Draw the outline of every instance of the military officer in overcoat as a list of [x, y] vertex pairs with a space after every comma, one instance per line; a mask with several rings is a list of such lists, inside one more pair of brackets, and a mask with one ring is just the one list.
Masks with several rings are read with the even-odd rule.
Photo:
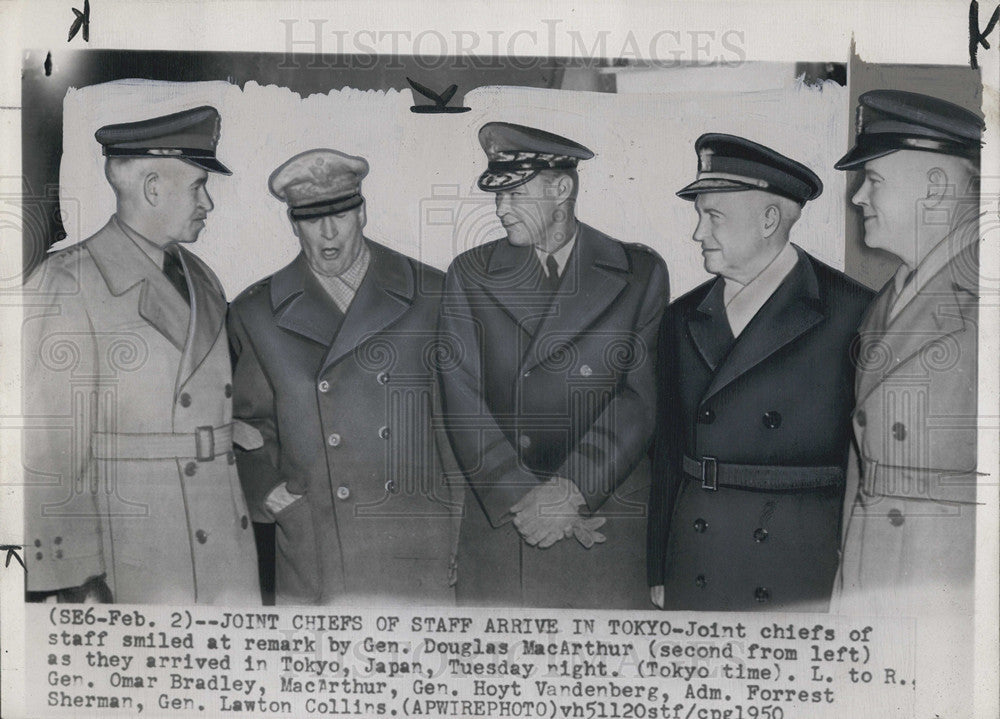
[[231, 174], [215, 155], [221, 119], [214, 107], [205, 106], [161, 117], [102, 127], [95, 133], [106, 157], [105, 173], [117, 197], [117, 212], [98, 233], [76, 245], [50, 256], [26, 282], [23, 334], [25, 437], [24, 441], [25, 499], [30, 597], [139, 603], [260, 604], [255, 545], [233, 455], [232, 390], [223, 290], [210, 269], [185, 246], [195, 242], [213, 205], [206, 186], [209, 172]]
[[479, 139], [490, 163], [477, 184], [496, 196], [496, 212], [508, 235], [458, 255], [447, 272], [439, 326], [443, 343], [454, 347], [454, 361], [439, 368], [444, 418], [457, 461], [469, 484], [459, 544], [457, 593], [460, 603], [484, 605], [607, 608], [638, 608], [645, 605], [643, 541], [649, 478], [648, 450], [654, 419], [653, 366], [659, 320], [668, 297], [668, 273], [661, 258], [643, 245], [622, 243], [575, 219], [579, 162], [594, 156], [586, 147], [547, 131], [497, 121], [481, 127]]
[[853, 367], [849, 348], [872, 293], [789, 242], [789, 233], [806, 203], [822, 193], [822, 182], [809, 168], [764, 146], [737, 136], [709, 133], [697, 139], [698, 178], [676, 194], [693, 202], [699, 219], [693, 237], [701, 246], [705, 269], [718, 276], [675, 301], [665, 313], [659, 337], [658, 418], [648, 540], [648, 576], [653, 604], [672, 610], [826, 610], [837, 564], [837, 545], [853, 400]]
[[273, 195], [288, 204], [288, 218], [303, 250], [290, 265], [246, 289], [231, 305], [229, 325], [234, 358], [235, 415], [262, 432], [263, 447], [237, 454], [240, 474], [255, 521], [276, 523], [276, 603], [365, 603], [446, 605], [455, 601], [448, 574], [460, 508], [444, 480], [431, 421], [434, 399], [433, 364], [437, 355], [435, 328], [443, 274], [363, 236], [367, 213], [360, 183], [369, 170], [367, 160], [328, 149], [313, 149], [290, 158], [273, 172], [268, 183]]
[[832, 610], [842, 614], [918, 616], [917, 655], [938, 657], [938, 663], [918, 684], [918, 706], [941, 716], [966, 716], [970, 706], [976, 522], [979, 195], [978, 180], [982, 120], [973, 112], [935, 97], [893, 90], [874, 90], [859, 97], [856, 145], [836, 164], [838, 169], [862, 171], [864, 177], [852, 200], [864, 215], [865, 244], [896, 254], [902, 264], [876, 298], [861, 327], [853, 427], [854, 441], [845, 497], [845, 527], [841, 570]]

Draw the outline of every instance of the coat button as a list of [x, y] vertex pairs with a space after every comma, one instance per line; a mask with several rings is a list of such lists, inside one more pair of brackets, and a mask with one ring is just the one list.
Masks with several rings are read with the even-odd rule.
[[338, 447], [341, 443], [341, 436], [337, 433], [332, 433], [328, 436], [327, 441], [328, 445], [332, 447]]
[[860, 427], [864, 427], [866, 424], [866, 412], [862, 409], [858, 409], [855, 414], [855, 420]]
[[181, 406], [186, 408], [190, 406], [192, 402], [191, 396], [187, 393], [182, 393], [179, 398]]
[[904, 523], [905, 519], [900, 510], [894, 508], [889, 511], [887, 515], [889, 519], [890, 524], [895, 527], [899, 527]]
[[386, 426], [382, 426], [378, 431], [378, 436], [384, 440], [390, 438], [390, 429]]
[[711, 424], [715, 419], [715, 414], [713, 410], [709, 408], [706, 408], [700, 412], [698, 416], [698, 422], [705, 424]]
[[35, 539], [34, 542], [34, 546], [36, 547], [40, 547], [42, 543], [40, 539]]
[[703, 518], [699, 518], [694, 521], [693, 526], [694, 530], [698, 533], [703, 533], [707, 530], [708, 524]]
[[190, 462], [185, 465], [184, 470], [185, 475], [189, 477], [194, 476], [197, 471], [197, 466], [195, 462]]
[[336, 497], [341, 500], [347, 500], [350, 496], [350, 489], [346, 486], [340, 486], [336, 491]]
[[248, 528], [249, 522], [247, 515], [243, 515], [240, 520], [241, 528], [245, 530], [246, 529]]
[[63, 552], [62, 550], [58, 550], [55, 553], [55, 557], [60, 560], [63, 556]]
[[42, 560], [43, 558], [43, 553], [41, 552], [37, 552], [35, 556], [36, 558], [36, 560]]
[[226, 398], [232, 397], [233, 393], [233, 388], [232, 384], [227, 383], [224, 387], [224, 394]]
[[754, 597], [757, 602], [762, 603], [769, 601], [770, 597], [770, 593], [768, 589], [763, 587], [757, 587], [754, 592]]
[[698, 575], [695, 579], [695, 583], [698, 588], [704, 588], [707, 584], [707, 578], [703, 575]]
[[764, 542], [767, 538], [769, 533], [766, 529], [762, 528], [758, 528], [754, 530], [753, 535], [754, 540], [758, 543]]
[[62, 536], [58, 536], [53, 539], [54, 544], [58, 545], [62, 543]]
[[328, 380], [323, 380], [318, 383], [318, 388], [319, 392], [323, 393], [327, 393], [330, 388], [330, 384]]
[[227, 464], [231, 465], [235, 464], [236, 460], [234, 451], [231, 450], [227, 452]]
[[585, 364], [581, 366], [579, 371], [581, 376], [587, 377], [592, 376], [593, 372], [592, 368], [588, 365]]
[[518, 438], [518, 443], [521, 448], [526, 449], [530, 448], [532, 442], [530, 437], [526, 434], [521, 433]]
[[387, 384], [390, 380], [390, 376], [387, 372], [383, 371], [378, 373], [376, 379], [379, 384], [383, 385]]
[[397, 484], [394, 480], [390, 480], [385, 483], [385, 490], [390, 493], [396, 493], [397, 489]]
[[772, 410], [765, 413], [762, 419], [764, 426], [769, 429], [776, 429], [780, 427], [782, 419], [781, 413]]
[[905, 441], [907, 433], [906, 428], [901, 422], [895, 422], [891, 428], [893, 437], [898, 441]]
[[207, 541], [208, 535], [205, 530], [199, 529], [195, 534], [196, 540], [201, 544], [205, 544]]

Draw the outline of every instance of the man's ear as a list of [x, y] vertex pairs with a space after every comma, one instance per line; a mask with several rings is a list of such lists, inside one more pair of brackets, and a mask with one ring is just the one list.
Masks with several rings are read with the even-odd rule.
[[361, 204], [358, 209], [358, 217], [359, 227], [364, 228], [367, 222], [366, 207], [365, 203]]
[[160, 189], [160, 179], [158, 173], [154, 171], [146, 174], [143, 180], [143, 193], [146, 200], [149, 204], [155, 207], [159, 204], [161, 198]]
[[775, 232], [780, 225], [781, 219], [781, 210], [777, 204], [771, 204], [764, 208], [762, 216], [762, 231], [763, 237], [768, 238]]
[[927, 182], [927, 193], [924, 204], [925, 207], [934, 207], [947, 198], [954, 195], [955, 189], [949, 178], [949, 174], [946, 168], [942, 166], [934, 166], [928, 170], [926, 174]]
[[556, 186], [556, 194], [557, 198], [560, 203], [564, 202], [572, 196], [574, 188], [574, 180], [568, 174], [564, 174], [559, 177]]
[[292, 229], [293, 233], [296, 237], [300, 237], [300, 233], [298, 223], [292, 216], [290, 208], [287, 212]]

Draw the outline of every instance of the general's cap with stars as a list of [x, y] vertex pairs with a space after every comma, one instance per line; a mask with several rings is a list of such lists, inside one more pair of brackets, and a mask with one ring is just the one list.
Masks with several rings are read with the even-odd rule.
[[232, 172], [216, 158], [216, 147], [220, 136], [221, 120], [218, 112], [213, 106], [202, 106], [171, 114], [138, 121], [103, 126], [95, 132], [95, 138], [102, 146], [103, 154], [108, 157], [160, 157], [180, 159], [209, 171], [228, 175]]
[[480, 177], [477, 184], [480, 189], [490, 192], [497, 192], [514, 188], [527, 183], [544, 169], [575, 169], [579, 161], [594, 158], [594, 153], [582, 145], [559, 135], [538, 129], [506, 122], [489, 122], [479, 130], [479, 141], [489, 160], [488, 168]]
[[294, 156], [278, 167], [269, 177], [269, 189], [274, 196], [288, 204], [290, 217], [295, 220], [310, 219], [348, 211], [361, 205], [364, 201], [360, 191], [361, 182], [369, 170], [368, 162], [362, 157], [348, 155], [332, 149], [319, 148], [309, 150]]

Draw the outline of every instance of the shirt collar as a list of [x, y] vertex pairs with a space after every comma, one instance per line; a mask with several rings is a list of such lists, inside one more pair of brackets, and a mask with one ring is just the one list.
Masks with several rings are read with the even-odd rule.
[[344, 272], [337, 276], [328, 276], [319, 274], [310, 268], [316, 278], [342, 312], [346, 312], [350, 305], [368, 270], [371, 260], [371, 253], [366, 242], [362, 241], [362, 247], [356, 259]]
[[774, 292], [798, 261], [798, 256], [791, 244], [787, 243], [772, 260], [758, 275], [745, 285], [729, 278], [725, 278], [725, 284], [724, 301], [727, 306], [740, 295], [748, 291], [751, 295], [769, 297]]
[[556, 261], [560, 277], [561, 276], [571, 254], [579, 232], [579, 222], [571, 239], [555, 251], [550, 253], [546, 252], [536, 245], [534, 249], [539, 260], [547, 273], [546, 258], [551, 255]]
[[114, 217], [115, 221], [124, 234], [137, 246], [141, 249], [146, 256], [161, 270], [163, 267], [164, 256], [165, 252], [163, 248], [157, 245], [139, 233], [127, 224], [116, 215]]
[[983, 213], [965, 222], [960, 223], [935, 245], [912, 272], [907, 265], [903, 264], [897, 270], [893, 279], [895, 292], [897, 297], [890, 311], [890, 320], [936, 275], [956, 256], [969, 245], [979, 240], [978, 229]]

